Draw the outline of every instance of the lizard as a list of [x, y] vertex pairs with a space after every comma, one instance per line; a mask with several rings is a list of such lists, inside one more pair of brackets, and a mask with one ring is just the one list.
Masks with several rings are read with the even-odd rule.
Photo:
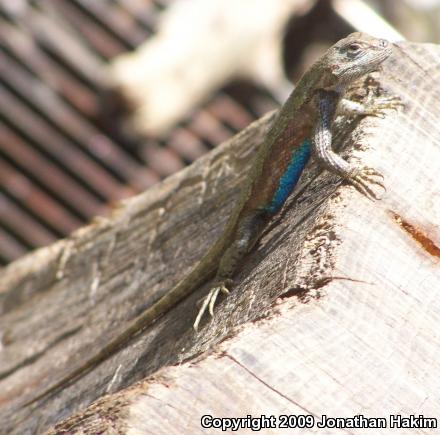
[[394, 45], [383, 39], [376, 38], [364, 33], [355, 32], [333, 45], [304, 74], [284, 104], [279, 110], [256, 154], [253, 164], [238, 201], [221, 235], [198, 264], [179, 283], [156, 302], [135, 318], [121, 333], [117, 335], [97, 353], [53, 385], [26, 403], [28, 405], [54, 393], [83, 375], [105, 360], [120, 348], [123, 344], [142, 331], [199, 287], [215, 274], [213, 284], [193, 324], [196, 331], [206, 310], [212, 317], [215, 303], [220, 293], [228, 294], [233, 275], [243, 257], [254, 245], [269, 219], [279, 211], [292, 191], [312, 153], [321, 166], [344, 179], [372, 201], [378, 198], [373, 185], [385, 188], [382, 175], [372, 167], [350, 164], [332, 150], [332, 123], [337, 113], [344, 112], [360, 115], [384, 116], [383, 109], [394, 108], [401, 104], [398, 97], [384, 97], [367, 105], [342, 98], [347, 87], [359, 78], [379, 69], [382, 62], [390, 56]]

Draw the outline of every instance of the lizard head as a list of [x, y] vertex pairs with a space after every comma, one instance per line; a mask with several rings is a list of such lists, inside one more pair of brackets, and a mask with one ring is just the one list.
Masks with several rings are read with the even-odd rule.
[[368, 73], [377, 70], [379, 66], [392, 52], [392, 44], [386, 40], [373, 37], [364, 33], [356, 32], [339, 41], [330, 48], [324, 56], [324, 61], [331, 74], [335, 80], [335, 84], [339, 86], [343, 86], [348, 84]]

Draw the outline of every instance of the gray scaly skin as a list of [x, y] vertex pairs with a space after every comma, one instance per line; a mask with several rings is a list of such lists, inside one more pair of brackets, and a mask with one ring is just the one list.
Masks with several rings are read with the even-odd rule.
[[102, 350], [45, 391], [27, 403], [32, 403], [59, 390], [105, 360], [131, 338], [152, 323], [204, 283], [216, 272], [213, 287], [205, 299], [194, 324], [196, 331], [204, 313], [208, 308], [211, 315], [217, 297], [220, 292], [228, 293], [227, 287], [239, 262], [255, 243], [268, 219], [279, 210], [295, 184], [280, 190], [281, 180], [287, 178], [289, 165], [298, 177], [307, 162], [308, 156], [297, 162], [292, 162], [292, 157], [301, 147], [308, 153], [307, 147], [311, 147], [311, 151], [322, 166], [352, 184], [357, 190], [371, 199], [376, 199], [376, 195], [371, 186], [376, 185], [383, 187], [381, 175], [374, 169], [363, 166], [353, 166], [333, 152], [331, 126], [337, 110], [363, 115], [383, 116], [383, 110], [399, 106], [398, 98], [382, 98], [369, 107], [342, 99], [346, 87], [362, 76], [378, 69], [379, 65], [392, 54], [392, 46], [387, 41], [359, 33], [353, 33], [335, 44], [306, 72], [276, 117], [259, 150], [236, 207], [229, 220], [223, 233], [196, 267], [170, 291], [136, 318], [126, 329], [107, 344]]

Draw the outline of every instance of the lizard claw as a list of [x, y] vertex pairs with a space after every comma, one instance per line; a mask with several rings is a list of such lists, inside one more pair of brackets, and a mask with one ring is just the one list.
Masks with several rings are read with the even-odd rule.
[[207, 309], [212, 318], [214, 314], [214, 306], [218, 296], [220, 292], [225, 294], [229, 294], [229, 291], [226, 286], [226, 282], [222, 282], [217, 285], [213, 287], [205, 298], [193, 325], [194, 330], [197, 331], [200, 322], [203, 316]]
[[371, 185], [376, 185], [380, 187], [386, 192], [386, 188], [383, 182], [384, 178], [383, 175], [371, 167], [364, 166], [362, 167], [356, 168], [348, 174], [346, 178], [349, 183], [353, 185], [359, 192], [371, 200], [377, 200], [381, 197], [377, 195], [371, 187]]
[[371, 103], [366, 105], [363, 114], [368, 115], [384, 118], [385, 116], [385, 111], [388, 109], [392, 109], [396, 110], [400, 107], [404, 107], [404, 104], [399, 97], [392, 96], [390, 97], [383, 97], [375, 100]]

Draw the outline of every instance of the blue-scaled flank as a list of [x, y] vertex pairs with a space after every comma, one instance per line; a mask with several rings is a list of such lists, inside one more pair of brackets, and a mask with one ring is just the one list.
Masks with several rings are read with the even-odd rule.
[[277, 188], [269, 205], [264, 208], [267, 213], [272, 214], [276, 213], [279, 211], [297, 183], [301, 174], [309, 159], [311, 154], [311, 146], [310, 141], [307, 137], [302, 143], [292, 154], [289, 164], [280, 179]]

